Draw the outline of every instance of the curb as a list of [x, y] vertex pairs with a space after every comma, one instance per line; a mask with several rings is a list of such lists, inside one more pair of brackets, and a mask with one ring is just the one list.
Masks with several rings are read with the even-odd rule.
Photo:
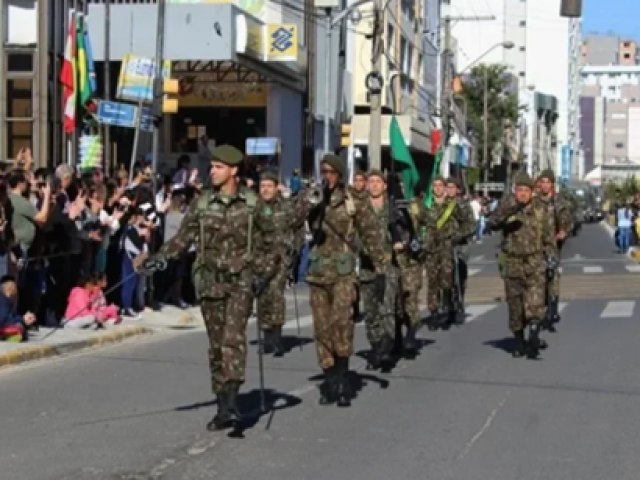
[[102, 346], [117, 343], [127, 338], [139, 335], [154, 333], [153, 329], [142, 326], [132, 326], [106, 333], [103, 335], [93, 336], [88, 338], [56, 345], [48, 345], [28, 346], [0, 355], [0, 367], [9, 365], [13, 365], [25, 362], [54, 356], [58, 356], [72, 352], [97, 346]]

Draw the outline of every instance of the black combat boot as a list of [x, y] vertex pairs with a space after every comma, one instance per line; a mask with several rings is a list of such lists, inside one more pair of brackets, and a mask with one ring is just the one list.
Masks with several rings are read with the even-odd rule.
[[514, 332], [515, 342], [515, 346], [512, 355], [515, 358], [520, 358], [524, 356], [526, 352], [526, 344], [524, 336], [524, 330], [519, 330]]
[[527, 343], [527, 358], [532, 359], [537, 359], [539, 355], [540, 345], [539, 331], [540, 329], [538, 324], [531, 323], [529, 326], [529, 337]]
[[[561, 318], [559, 312], [559, 302], [558, 298], [553, 298], [550, 305], [551, 309], [551, 322], [552, 328], [555, 324], [559, 323]], [[555, 332], [555, 327], [554, 330]]]
[[455, 312], [451, 296], [453, 292], [449, 289], [445, 289], [442, 293], [444, 301], [444, 309], [447, 313], [446, 317], [441, 317], [439, 323], [439, 327], [443, 330], [448, 330], [453, 323], [451, 318], [455, 319]]
[[228, 394], [228, 407], [231, 427], [236, 429], [241, 425], [242, 417], [236, 401], [240, 386], [240, 383], [236, 382], [229, 382], [228, 385], [227, 396]]
[[217, 412], [213, 419], [206, 426], [207, 430], [214, 431], [222, 430], [231, 427], [231, 416], [229, 410], [229, 397], [225, 385], [222, 390], [216, 394], [217, 406]]
[[417, 326], [412, 325], [408, 325], [407, 328], [404, 340], [404, 348], [405, 352], [410, 354], [415, 352], [417, 349], [416, 335], [417, 331]]
[[278, 325], [273, 328], [272, 335], [272, 343], [274, 355], [276, 357], [280, 357], [284, 356], [285, 352], [284, 346], [282, 342], [282, 326]]
[[388, 366], [394, 362], [393, 354], [392, 353], [394, 345], [394, 338], [384, 336], [380, 344], [379, 356], [381, 367]]
[[325, 369], [323, 369], [324, 375], [324, 379], [319, 387], [320, 392], [319, 405], [328, 405], [332, 404], [336, 402], [337, 393], [336, 374], [336, 365]]
[[273, 337], [274, 335], [272, 329], [264, 329], [263, 334], [262, 345], [259, 346], [262, 354], [272, 354], [274, 351]]
[[367, 357], [367, 369], [371, 370], [375, 370], [380, 368], [381, 364], [382, 342], [374, 342], [371, 344], [371, 348]]
[[336, 362], [337, 372], [336, 376], [337, 390], [337, 407], [351, 407], [351, 398], [352, 398], [348, 367], [349, 359], [348, 357], [337, 357]]
[[429, 331], [436, 331], [438, 327], [438, 312], [436, 311], [431, 311], [429, 316], [427, 320], [427, 324]]

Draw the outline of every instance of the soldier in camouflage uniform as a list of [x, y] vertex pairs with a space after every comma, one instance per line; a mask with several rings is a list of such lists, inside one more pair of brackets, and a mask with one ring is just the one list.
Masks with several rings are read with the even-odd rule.
[[300, 221], [294, 222], [294, 211], [290, 203], [281, 196], [278, 189], [279, 181], [278, 172], [267, 168], [261, 175], [259, 186], [259, 198], [256, 209], [256, 219], [263, 228], [256, 233], [260, 237], [256, 242], [255, 256], [259, 256], [276, 253], [282, 260], [277, 267], [273, 277], [257, 300], [257, 315], [264, 333], [264, 345], [259, 347], [266, 354], [272, 353], [277, 357], [283, 356], [285, 351], [282, 342], [282, 328], [285, 322], [286, 303], [284, 294], [286, 282], [293, 265], [295, 247], [294, 243], [296, 230], [301, 230]]
[[[396, 265], [390, 264], [386, 271], [386, 280], [384, 296], [381, 300], [377, 295], [375, 283], [376, 273], [373, 261], [365, 251], [361, 251], [360, 259], [360, 286], [363, 303], [366, 310], [365, 323], [367, 334], [371, 347], [369, 358], [369, 368], [379, 368], [392, 360], [390, 356], [395, 333], [395, 319], [398, 290], [398, 271]], [[389, 226], [390, 215], [389, 206], [389, 200], [386, 194], [387, 188], [386, 179], [380, 170], [373, 170], [368, 173], [367, 180], [368, 201], [378, 221], [378, 228], [383, 239], [383, 247], [389, 258], [392, 254], [392, 247]]]
[[[561, 257], [561, 249], [563, 244], [572, 228], [572, 214], [570, 205], [560, 197], [555, 194], [555, 176], [553, 170], [547, 169], [542, 172], [538, 179], [538, 183], [540, 190], [539, 194], [534, 197], [535, 201], [540, 207], [544, 209], [551, 218], [554, 225], [554, 230], [557, 242], [557, 246], [554, 256], [559, 262]], [[547, 309], [543, 326], [551, 331], [555, 331], [555, 324], [560, 321], [559, 308], [558, 309], [559, 297], [560, 275], [558, 265], [554, 268], [547, 271], [547, 292], [546, 299]]]
[[[352, 185], [348, 186], [347, 189], [349, 193], [355, 200], [359, 200], [365, 202], [368, 198], [369, 195], [367, 189], [367, 177], [366, 173], [360, 170], [354, 172]], [[366, 316], [361, 311], [360, 305], [361, 301], [361, 279], [359, 274], [356, 286], [356, 295], [353, 306], [354, 308], [354, 320], [359, 323], [364, 317], [366, 323]], [[360, 248], [359, 241], [356, 239], [359, 250]]]
[[[471, 232], [467, 238], [461, 239], [460, 244], [454, 246], [454, 257], [456, 261], [458, 269], [457, 273], [458, 283], [454, 282], [454, 290], [460, 303], [459, 308], [464, 312], [464, 296], [466, 289], [466, 284], [468, 273], [468, 242], [473, 236], [476, 224], [472, 208], [469, 201], [463, 198], [460, 194], [460, 185], [457, 179], [449, 177], [446, 184], [446, 193], [449, 198], [455, 200], [462, 213], [461, 215], [463, 222], [457, 225], [456, 229], [462, 235], [466, 232]], [[464, 322], [464, 318], [459, 317], [459, 322]]]
[[[525, 354], [530, 358], [537, 358], [540, 346], [539, 330], [545, 314], [545, 271], [548, 261], [552, 261], [556, 251], [555, 231], [552, 218], [538, 202], [533, 201], [533, 181], [526, 172], [520, 172], [515, 179], [515, 195], [505, 200], [490, 217], [489, 226], [494, 230], [503, 230], [502, 251], [504, 255], [505, 279], [505, 288], [509, 314], [509, 326], [516, 339], [516, 346], [513, 352], [513, 357], [521, 357]], [[524, 328], [529, 327], [529, 338], [525, 341]]]
[[[460, 226], [468, 226], [467, 209], [460, 206], [457, 199], [449, 199], [446, 194], [444, 177], [436, 176], [432, 183], [434, 199], [434, 205], [429, 211], [427, 222], [427, 261], [428, 292], [427, 303], [431, 314], [428, 323], [429, 329], [447, 328], [457, 321], [457, 313], [454, 309], [452, 291], [454, 285], [453, 268], [454, 264], [453, 253], [454, 246], [464, 243], [475, 231], [475, 225], [460, 229]], [[447, 312], [447, 316], [444, 322], [438, 322], [439, 298], [440, 293], [445, 308]]]
[[243, 157], [239, 150], [229, 145], [221, 145], [212, 151], [211, 181], [214, 188], [205, 190], [190, 206], [176, 235], [161, 247], [155, 258], [176, 258], [193, 243], [197, 243], [197, 257], [194, 267], [194, 280], [210, 344], [209, 356], [212, 388], [217, 397], [218, 412], [206, 428], [213, 430], [235, 427], [240, 420], [236, 399], [240, 385], [244, 382], [247, 349], [246, 340], [246, 327], [252, 305], [252, 288], [255, 294], [264, 288], [264, 278], [269, 278], [280, 260], [276, 252], [254, 256], [254, 250], [265, 251], [257, 242], [260, 238], [261, 220], [254, 215], [257, 199], [254, 192], [238, 184], [237, 171]]
[[383, 240], [375, 214], [367, 204], [352, 197], [341, 182], [346, 172], [345, 161], [335, 155], [327, 154], [322, 158], [321, 171], [324, 178], [324, 200], [314, 208], [308, 201], [306, 209], [310, 209], [309, 220], [314, 237], [310, 254], [307, 281], [310, 286], [310, 303], [312, 311], [318, 361], [324, 372], [325, 379], [320, 388], [321, 395], [320, 404], [328, 404], [337, 401], [338, 406], [350, 406], [351, 395], [348, 376], [349, 357], [353, 354], [353, 342], [354, 326], [352, 316], [352, 307], [355, 297], [355, 270], [356, 254], [353, 243], [356, 233], [371, 258], [376, 272], [375, 281], [378, 299], [384, 295], [385, 271], [388, 259], [383, 248]]

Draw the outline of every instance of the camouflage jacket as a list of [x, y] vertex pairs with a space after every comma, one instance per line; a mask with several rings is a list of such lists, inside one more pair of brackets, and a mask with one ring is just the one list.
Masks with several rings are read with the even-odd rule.
[[462, 243], [460, 243], [455, 247], [458, 257], [466, 261], [468, 260], [468, 241], [475, 234], [476, 226], [476, 222], [470, 202], [459, 197], [457, 200], [463, 221], [457, 225], [458, 235]]
[[[386, 197], [382, 208], [377, 209], [371, 205], [370, 201], [366, 200], [374, 216], [375, 216], [380, 237], [384, 239], [382, 246], [387, 256], [391, 259], [392, 251], [391, 236], [389, 228], [389, 219], [390, 215], [389, 208], [389, 201]], [[375, 276], [375, 270], [374, 263], [367, 250], [363, 248], [360, 252], [360, 280], [365, 281], [371, 281]]]
[[500, 204], [490, 217], [489, 221], [492, 226], [501, 228], [503, 233], [502, 250], [507, 257], [526, 257], [539, 254], [541, 260], [544, 255], [554, 255], [556, 250], [555, 231], [553, 219], [538, 202], [532, 201], [524, 206], [518, 205], [512, 196]]
[[553, 196], [546, 198], [539, 196], [535, 196], [534, 200], [540, 207], [544, 209], [553, 220], [555, 232], [563, 231], [568, 235], [572, 228], [573, 222], [573, 216], [572, 207], [570, 203], [561, 197], [557, 196]]
[[[345, 187], [338, 187], [333, 191], [327, 205], [311, 208], [310, 215], [310, 224], [314, 237], [312, 248], [309, 254], [309, 263], [307, 281], [311, 283], [322, 284], [328, 284], [335, 283], [341, 276], [354, 276], [357, 248], [354, 240], [357, 234], [363, 247], [368, 253], [377, 272], [382, 272], [390, 259], [383, 248], [384, 237], [379, 226], [379, 222], [373, 210], [367, 202], [355, 199], [346, 193]], [[320, 212], [324, 207], [324, 215]]]
[[[426, 231], [428, 227], [428, 220], [429, 214], [427, 209], [420, 198], [416, 197], [409, 203], [408, 211], [412, 224], [413, 231], [425, 247]], [[417, 260], [406, 254], [401, 254], [396, 256], [398, 264], [401, 268], [406, 268], [421, 265], [423, 262]], [[407, 228], [403, 232], [403, 242], [409, 241], [410, 232]]]
[[[267, 224], [254, 212], [250, 214], [251, 209], [255, 209], [257, 205], [256, 193], [241, 186], [234, 196], [224, 196], [213, 190], [204, 190], [200, 197], [192, 201], [177, 234], [161, 247], [157, 255], [168, 258], [175, 258], [193, 243], [197, 244], [197, 257], [194, 266], [194, 282], [199, 298], [224, 298], [230, 288], [250, 288], [253, 274], [272, 275], [281, 259], [277, 251], [269, 252], [261, 245], [272, 226]], [[249, 238], [250, 215], [253, 215], [251, 238]]]
[[296, 218], [294, 204], [289, 200], [285, 199], [278, 194], [272, 201], [267, 202], [262, 199], [257, 200], [256, 213], [256, 221], [261, 227], [256, 233], [256, 254], [265, 255], [269, 253], [277, 252], [283, 260], [290, 261], [293, 252], [296, 248], [296, 241], [300, 231], [304, 225], [304, 219]]
[[[452, 249], [455, 244], [467, 239], [475, 233], [475, 225], [472, 214], [469, 217], [470, 207], [460, 200], [456, 199], [448, 199], [439, 204], [435, 202], [433, 206], [428, 212], [427, 221], [427, 237], [426, 246], [427, 252], [433, 252], [437, 250], [448, 249]], [[448, 217], [447, 216], [448, 209], [452, 209]], [[440, 228], [438, 228], [438, 222], [442, 222]]]

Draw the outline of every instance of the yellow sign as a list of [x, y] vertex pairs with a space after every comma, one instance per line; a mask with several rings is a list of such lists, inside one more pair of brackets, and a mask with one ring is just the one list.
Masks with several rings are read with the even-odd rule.
[[293, 62], [297, 61], [298, 53], [298, 42], [297, 25], [293, 24], [267, 24], [267, 38], [266, 61], [272, 61]]
[[267, 103], [267, 85], [262, 83], [240, 82], [217, 82], [215, 74], [201, 72], [192, 74], [178, 75], [180, 86], [179, 102], [181, 107], [265, 107]]

